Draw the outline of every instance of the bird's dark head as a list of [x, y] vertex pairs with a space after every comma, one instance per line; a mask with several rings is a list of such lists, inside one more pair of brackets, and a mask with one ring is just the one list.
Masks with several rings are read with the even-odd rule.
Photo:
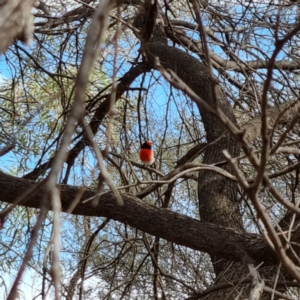
[[152, 149], [152, 145], [153, 145], [152, 141], [147, 141], [143, 144], [142, 144], [141, 148], [144, 149]]

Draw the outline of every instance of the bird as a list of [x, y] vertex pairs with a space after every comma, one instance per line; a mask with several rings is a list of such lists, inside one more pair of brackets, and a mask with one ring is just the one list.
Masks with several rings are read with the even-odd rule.
[[153, 164], [155, 160], [154, 155], [152, 148], [153, 143], [150, 141], [145, 141], [147, 142], [143, 143], [139, 152], [140, 160], [146, 165], [151, 165]]

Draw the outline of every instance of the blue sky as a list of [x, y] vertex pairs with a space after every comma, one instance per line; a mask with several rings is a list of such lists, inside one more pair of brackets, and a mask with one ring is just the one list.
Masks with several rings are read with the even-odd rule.
[[[164, 109], [168, 100], [167, 95], [169, 92], [169, 85], [165, 81], [163, 86], [159, 84], [149, 92], [151, 96], [155, 101], [153, 103], [154, 112], [155, 116], [162, 122], [156, 126], [159, 128], [163, 128], [165, 119]], [[32, 287], [40, 286], [40, 280], [34, 271], [30, 269], [28, 269], [23, 282], [20, 287], [24, 294], [28, 297], [27, 299], [32, 299], [31, 291]], [[11, 151], [11, 152], [0, 158], [1, 169], [8, 172], [18, 166], [20, 158]], [[11, 77], [10, 71], [5, 62], [4, 55], [0, 59], [0, 81]], [[177, 109], [175, 103], [175, 96], [170, 103], [170, 111], [168, 115], [170, 122], [178, 116]], [[90, 164], [92, 168], [95, 164], [95, 160], [90, 151], [85, 151], [85, 160]], [[133, 147], [137, 153], [139, 146], [138, 130], [135, 130], [132, 134], [132, 139], [137, 141], [133, 146]], [[160, 136], [156, 136], [152, 133], [150, 127], [148, 138], [152, 140], [159, 140]], [[269, 52], [275, 46], [268, 44], [262, 44], [262, 48]], [[73, 171], [75, 175], [80, 173], [82, 171], [80, 166], [76, 166]], [[11, 283], [13, 279], [10, 274], [4, 274], [4, 278]], [[36, 161], [33, 156], [28, 166], [34, 168]], [[262, 36], [269, 32], [267, 29], [263, 28], [259, 31]], [[131, 86], [139, 86], [140, 78]], [[279, 59], [284, 57], [284, 53], [281, 51]], [[110, 65], [105, 66], [106, 67], [110, 73]], [[170, 136], [176, 132], [169, 131]], [[70, 184], [75, 183], [71, 177]], [[244, 54], [245, 60], [250, 58]], [[160, 75], [156, 72], [154, 72], [156, 76]], [[216, 50], [221, 49], [216, 46]], [[63, 227], [62, 230], [69, 229]], [[147, 79], [145, 85], [147, 88]], [[123, 69], [119, 74], [123, 73]], [[30, 50], [30, 47], [25, 49]], [[69, 226], [68, 224], [63, 226]], [[243, 57], [242, 53], [241, 57]]]

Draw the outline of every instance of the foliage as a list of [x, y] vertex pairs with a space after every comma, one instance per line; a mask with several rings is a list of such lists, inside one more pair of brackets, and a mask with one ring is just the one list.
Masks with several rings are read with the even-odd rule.
[[[268, 229], [261, 219], [261, 214], [246, 188], [262, 175], [254, 193], [267, 213], [271, 224], [276, 226], [289, 211], [272, 193], [262, 174], [267, 174], [273, 187], [280, 192], [280, 198], [297, 206], [299, 199], [299, 131], [297, 102], [299, 97], [299, 7], [298, 3], [268, 2], [202, 1], [158, 1], [170, 47], [181, 49], [204, 64], [213, 74], [234, 111], [238, 125], [253, 137], [253, 127], [259, 126], [254, 138], [240, 142], [243, 150], [237, 160], [240, 174], [237, 197], [245, 231], [259, 234]], [[98, 158], [84, 127], [87, 123], [93, 133], [93, 139], [104, 157], [104, 166], [110, 175], [111, 184], [120, 191], [136, 195], [177, 168], [181, 158], [194, 149], [198, 149], [183, 166], [191, 162], [200, 167], [205, 151], [211, 151], [213, 145], [207, 145], [207, 134], [196, 102], [192, 102], [187, 91], [175, 89], [170, 76], [164, 79], [159, 71], [150, 69], [133, 78], [129, 86], [120, 87], [133, 68], [143, 64], [147, 60], [140, 51], [138, 29], [134, 28], [133, 20], [144, 4], [140, 1], [124, 1], [124, 5], [112, 8], [103, 44], [95, 46], [97, 56], [90, 73], [82, 101], [85, 117], [74, 123], [75, 128], [68, 146], [68, 156], [59, 174], [58, 183], [95, 188], [107, 192], [111, 187], [108, 181], [101, 182]], [[38, 232], [37, 240], [20, 287], [19, 297], [41, 299], [47, 294], [49, 298], [57, 298], [55, 277], [59, 278], [61, 285], [61, 299], [183, 299], [204, 290], [219, 281], [209, 255], [151, 235], [114, 220], [61, 213], [59, 271], [54, 272], [56, 228], [55, 211], [47, 213]], [[51, 173], [54, 158], [65, 138], [67, 122], [73, 107], [79, 80], [77, 76], [83, 64], [86, 43], [92, 17], [98, 4], [93, 1], [75, 2], [60, 1], [40, 2], [34, 9], [35, 30], [31, 46], [27, 47], [16, 41], [1, 58], [0, 111], [0, 149], [3, 155], [0, 159], [2, 172], [37, 181], [44, 179]], [[19, 205], [8, 216], [1, 232], [0, 295], [6, 298], [21, 264], [40, 211]], [[153, 205], [199, 219], [198, 170], [184, 174], [172, 182], [161, 184], [143, 200]], [[153, 140], [156, 159], [155, 170], [138, 163], [138, 151], [143, 140]], [[270, 108], [286, 109], [288, 115], [271, 115]], [[297, 299], [298, 288], [285, 288], [290, 298]], [[261, 171], [253, 162], [253, 156], [266, 164]], [[291, 230], [295, 218], [290, 220], [286, 228]], [[3, 211], [6, 206], [5, 199], [1, 198]], [[266, 132], [260, 130], [261, 124], [265, 124]], [[199, 26], [199, 9], [203, 27]], [[107, 99], [111, 108], [105, 111]], [[224, 160], [213, 167], [228, 163]], [[228, 170], [235, 175], [231, 166]], [[282, 106], [291, 103], [289, 108]], [[238, 140], [237, 132], [233, 137]], [[205, 32], [205, 41], [201, 29]]]

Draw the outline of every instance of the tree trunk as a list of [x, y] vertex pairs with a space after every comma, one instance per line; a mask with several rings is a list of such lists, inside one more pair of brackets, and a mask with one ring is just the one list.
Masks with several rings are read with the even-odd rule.
[[[229, 227], [234, 229], [239, 232], [244, 232], [242, 218], [239, 207], [239, 202], [237, 198], [237, 183], [211, 171], [199, 171], [198, 189], [199, 209], [201, 221], [212, 223], [224, 227]], [[154, 30], [154, 34], [148, 45], [147, 59], [154, 69], [154, 57], [158, 57], [164, 68], [174, 71], [180, 79], [196, 93], [200, 97], [213, 107], [214, 105], [213, 90], [213, 83], [206, 67], [195, 58], [184, 52], [178, 49], [168, 46], [163, 31], [158, 27]], [[212, 144], [204, 154], [203, 163], [210, 164], [225, 160], [222, 152], [225, 148], [234, 158], [240, 154], [240, 148], [238, 143], [227, 131], [225, 127], [218, 118], [218, 117], [209, 113], [198, 105], [200, 115], [201, 114], [206, 133], [207, 142]], [[242, 260], [248, 263], [233, 262], [211, 254], [211, 260], [213, 264], [216, 277], [216, 283], [227, 282], [231, 282], [249, 277], [249, 273], [247, 265], [255, 257], [250, 257], [245, 249], [241, 249]], [[230, 288], [209, 294], [205, 299], [235, 299], [236, 296], [240, 299], [248, 298], [250, 293], [250, 284], [236, 287], [235, 284]], [[216, 86], [217, 103], [223, 111], [232, 122], [236, 122], [232, 108], [222, 92], [220, 87]], [[271, 278], [267, 274], [275, 275], [274, 267], [264, 268], [261, 275], [267, 278]], [[223, 168], [230, 172], [229, 168], [226, 164]], [[269, 295], [265, 294], [262, 299], [268, 299]], [[218, 139], [217, 143], [211, 143]], [[221, 241], [219, 247], [223, 247]], [[219, 139], [223, 134], [223, 138]]]

